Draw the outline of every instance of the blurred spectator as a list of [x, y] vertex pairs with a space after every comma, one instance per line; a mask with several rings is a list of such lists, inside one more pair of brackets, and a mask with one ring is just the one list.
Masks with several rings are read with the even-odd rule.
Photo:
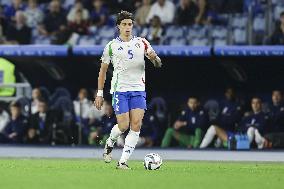
[[116, 14], [122, 10], [124, 10], [130, 12], [134, 12], [136, 10], [140, 3], [138, 3], [142, 0], [107, 0], [106, 3], [107, 7], [109, 7], [110, 14]]
[[159, 125], [159, 121], [154, 111], [148, 110], [145, 113], [144, 118], [143, 116], [142, 128], [140, 133], [138, 142], [136, 146], [138, 147], [142, 146], [147, 147], [152, 147], [152, 146], [157, 144], [160, 143], [159, 138], [158, 139], [160, 130]]
[[[91, 127], [90, 129], [89, 140], [89, 144], [93, 144], [91, 145], [97, 144], [104, 145], [106, 141], [109, 136], [109, 134], [114, 125], [117, 123], [116, 117], [113, 110], [111, 103], [107, 101], [104, 101], [103, 108], [104, 108], [105, 116], [104, 114], [100, 122], [98, 122]], [[99, 140], [101, 140], [100, 144], [99, 141]]]
[[207, 20], [207, 12], [208, 8], [207, 1], [205, 0], [196, 0], [197, 3], [196, 4], [198, 8], [198, 13], [196, 17], [195, 18], [195, 23], [198, 24], [206, 24]]
[[26, 18], [23, 12], [21, 11], [17, 11], [15, 17], [15, 23], [12, 24], [8, 26], [6, 33], [7, 40], [14, 44], [30, 44], [31, 40], [31, 28], [29, 28], [26, 24]]
[[5, 10], [5, 17], [10, 20], [14, 20], [14, 16], [15, 16], [17, 11], [24, 11], [26, 7], [22, 0], [12, 0], [12, 4], [6, 7]]
[[142, 32], [141, 35], [143, 37], [147, 38], [147, 39], [150, 43], [154, 45], [158, 45], [161, 44], [163, 35], [164, 35], [164, 30], [161, 24], [161, 21], [159, 17], [158, 16], [154, 16], [151, 20], [151, 25], [149, 27], [145, 27]]
[[27, 142], [29, 143], [33, 143], [38, 144], [36, 143], [43, 144], [51, 144], [52, 136], [53, 130], [54, 132], [54, 126], [58, 123], [56, 122], [60, 121], [59, 116], [50, 110], [49, 110], [47, 102], [42, 98], [40, 98], [38, 103], [38, 112], [35, 114], [31, 115], [30, 122], [28, 130]]
[[271, 118], [270, 124], [268, 130], [265, 131], [268, 132], [284, 132], [284, 111], [283, 96], [282, 92], [279, 90], [276, 90], [272, 91], [272, 104], [270, 104], [269, 110], [270, 120]]
[[284, 13], [283, 11], [280, 15], [280, 21], [279, 25], [277, 22], [276, 26], [277, 25], [274, 32], [273, 33], [269, 40], [271, 45], [284, 45]]
[[78, 126], [81, 131], [82, 131], [83, 143], [87, 143], [87, 141], [89, 133], [89, 128], [91, 113], [92, 103], [89, 99], [88, 101], [88, 93], [86, 89], [82, 88], [81, 90], [80, 88], [78, 95], [78, 99], [74, 101], [73, 102], [75, 114], [75, 119]]
[[38, 29], [40, 34], [46, 36], [51, 36], [55, 37], [58, 33], [65, 31], [66, 27], [66, 16], [64, 11], [61, 7], [60, 1], [56, 0], [52, 0], [49, 5], [49, 11], [47, 15], [45, 17], [42, 25], [40, 25]]
[[8, 22], [5, 17], [3, 10], [3, 8], [4, 7], [0, 6], [0, 44], [5, 43], [5, 38], [4, 34], [6, 33], [7, 25], [8, 27]]
[[0, 133], [2, 133], [4, 129], [9, 122], [10, 121], [10, 117], [8, 113], [0, 106]]
[[96, 26], [100, 26], [105, 24], [108, 18], [108, 11], [106, 7], [104, 5], [102, 0], [93, 0], [93, 9], [91, 13], [91, 21], [92, 25]]
[[173, 23], [175, 12], [175, 7], [173, 3], [171, 1], [167, 0], [157, 0], [151, 7], [150, 11], [146, 19], [146, 21], [148, 24], [155, 15], [160, 17], [162, 24], [169, 24]]
[[81, 11], [82, 13], [82, 19], [84, 20], [88, 20], [89, 18], [89, 13], [87, 9], [85, 9], [81, 1], [80, 0], [76, 0], [74, 5], [70, 11], [69, 12], [67, 16], [67, 21], [70, 22], [75, 22], [77, 15], [76, 15], [78, 11]]
[[177, 9], [176, 14], [176, 23], [179, 25], [191, 25], [195, 23], [195, 19], [198, 13], [198, 8], [195, 3], [191, 0], [180, 0], [180, 4]]
[[76, 14], [75, 12], [75, 19], [74, 21], [70, 21], [68, 24], [68, 29], [71, 34], [74, 33], [81, 35], [87, 35], [88, 33], [89, 23], [87, 19], [84, 19], [83, 14], [84, 13], [80, 10], [77, 10]]
[[262, 137], [267, 126], [268, 120], [269, 117], [262, 111], [262, 102], [260, 98], [258, 97], [253, 97], [251, 101], [252, 114], [243, 118], [243, 120], [241, 122], [241, 132], [246, 133], [251, 144], [254, 140], [257, 145], [258, 148], [262, 148], [263, 146], [263, 137]]
[[[105, 114], [104, 109], [105, 109], [103, 105], [101, 110], [98, 110], [95, 105], [92, 105], [90, 111], [90, 121], [89, 123], [90, 125], [96, 122], [96, 121], [100, 121], [101, 120], [103, 115]], [[95, 99], [97, 94], [97, 90], [96, 89], [93, 93], [93, 99]]]
[[24, 117], [21, 113], [21, 106], [20, 104], [16, 102], [12, 102], [12, 103], [10, 106], [11, 117], [11, 121], [9, 122], [5, 128], [1, 140], [1, 135], [0, 137], [0, 141], [7, 143], [23, 143], [25, 134], [26, 134], [27, 125], [28, 121], [26, 117]]
[[90, 111], [92, 107], [92, 103], [89, 99], [88, 101], [88, 93], [86, 89], [84, 88], [83, 88], [79, 90], [78, 95], [78, 99], [74, 101], [73, 102], [75, 114], [77, 122], [84, 122], [88, 123], [90, 115]]
[[206, 148], [212, 142], [216, 135], [218, 137], [217, 142], [217, 147], [223, 144], [224, 147], [227, 147], [228, 136], [236, 131], [236, 124], [240, 121], [242, 113], [241, 110], [241, 105], [237, 102], [234, 89], [232, 88], [227, 88], [225, 92], [225, 100], [223, 100], [220, 104], [220, 112], [217, 118], [217, 119], [212, 121], [212, 124], [208, 129], [204, 137], [200, 146], [200, 148]]
[[26, 20], [27, 26], [31, 27], [29, 28], [34, 28], [43, 21], [44, 15], [42, 11], [38, 8], [37, 0], [28, 0], [28, 6], [26, 10], [25, 11]]
[[202, 129], [207, 127], [208, 121], [208, 117], [204, 110], [200, 107], [200, 105], [199, 100], [195, 97], [190, 97], [187, 104], [187, 108], [181, 112], [181, 114], [178, 119], [174, 124], [173, 128], [168, 128], [166, 132], [162, 142], [161, 147], [169, 147], [171, 143], [171, 141], [173, 137], [179, 142], [181, 146], [184, 146], [190, 148], [198, 148], [201, 141]]
[[146, 19], [150, 11], [151, 7], [151, 0], [143, 0], [142, 2], [142, 6], [137, 9], [135, 16], [135, 20], [137, 24], [142, 26], [146, 24]]
[[34, 88], [32, 91], [32, 96], [31, 109], [31, 113], [34, 114], [38, 112], [38, 107], [39, 99], [42, 98], [41, 90], [38, 88]]

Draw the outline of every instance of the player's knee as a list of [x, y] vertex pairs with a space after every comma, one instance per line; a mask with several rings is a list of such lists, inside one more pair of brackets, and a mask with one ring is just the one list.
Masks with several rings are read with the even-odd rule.
[[125, 121], [126, 122], [122, 122], [118, 123], [118, 126], [121, 132], [126, 132], [124, 131], [128, 130], [129, 126], [129, 122]]
[[139, 132], [142, 124], [142, 120], [138, 119], [135, 119], [131, 121], [131, 129], [136, 132]]
[[131, 128], [134, 127], [139, 127], [140, 128], [142, 124], [142, 120], [140, 119], [135, 119], [131, 120], [131, 124], [130, 122]]

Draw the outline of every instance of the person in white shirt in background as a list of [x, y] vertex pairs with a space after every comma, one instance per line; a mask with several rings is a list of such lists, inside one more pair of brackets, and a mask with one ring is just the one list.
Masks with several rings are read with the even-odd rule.
[[0, 106], [0, 134], [9, 122], [10, 121], [10, 117], [8, 113]]
[[78, 95], [78, 99], [74, 101], [73, 102], [76, 119], [77, 122], [83, 122], [87, 120], [87, 124], [88, 123], [90, 116], [90, 112], [92, 108], [92, 103], [88, 98], [88, 93], [86, 89], [83, 88], [79, 90]]
[[160, 17], [162, 24], [169, 24], [173, 23], [174, 18], [175, 14], [175, 6], [171, 1], [167, 0], [157, 0], [151, 7], [150, 11], [146, 19], [146, 22], [149, 23], [154, 16], [156, 16]]
[[82, 11], [82, 14], [83, 20], [88, 20], [89, 18], [89, 13], [87, 9], [85, 9], [81, 1], [80, 0], [76, 0], [74, 5], [70, 11], [67, 16], [67, 21], [70, 22], [74, 22], [76, 18], [76, 12], [78, 11]]
[[83, 137], [81, 142], [82, 142], [85, 144], [89, 143], [88, 142], [88, 137], [90, 130], [89, 131], [90, 119], [90, 114], [92, 107], [92, 103], [88, 98], [88, 91], [84, 88], [83, 88], [79, 90], [77, 99], [73, 101], [73, 105], [75, 114], [75, 120], [79, 130], [79, 136]]
[[38, 108], [39, 100], [42, 96], [42, 94], [39, 88], [34, 88], [32, 92], [32, 96], [31, 109], [31, 113], [34, 114], [38, 112]]
[[28, 0], [28, 6], [24, 13], [26, 17], [26, 21], [27, 25], [31, 28], [36, 28], [38, 24], [42, 22], [44, 17], [44, 15], [42, 11], [38, 8], [37, 0]]
[[[95, 107], [97, 106], [93, 106], [91, 107], [89, 115], [90, 121], [89, 123], [92, 124], [96, 121], [100, 121], [103, 116], [105, 113], [105, 109], [104, 105], [103, 105], [101, 110], [99, 110]], [[95, 90], [93, 94], [94, 99], [96, 98], [97, 94], [97, 90]]]

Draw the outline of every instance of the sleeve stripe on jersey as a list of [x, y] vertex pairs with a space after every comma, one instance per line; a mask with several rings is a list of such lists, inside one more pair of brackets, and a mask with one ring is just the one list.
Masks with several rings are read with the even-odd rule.
[[111, 58], [113, 54], [111, 46], [113, 42], [112, 41], [109, 45], [109, 55]]
[[143, 40], [142, 41], [144, 45], [146, 53], [148, 49], [148, 47], [147, 43]]

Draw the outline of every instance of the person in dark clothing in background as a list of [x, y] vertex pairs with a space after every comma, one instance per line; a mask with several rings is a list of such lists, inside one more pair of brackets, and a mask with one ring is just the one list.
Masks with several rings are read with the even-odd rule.
[[198, 8], [195, 3], [191, 0], [180, 0], [180, 6], [178, 6], [176, 13], [176, 23], [179, 25], [193, 25], [195, 22], [195, 17], [197, 16], [198, 12]]
[[89, 135], [89, 144], [95, 145], [99, 144], [101, 145], [105, 145], [105, 143], [114, 124], [115, 125], [117, 122], [116, 117], [113, 110], [111, 103], [108, 101], [104, 101], [103, 108], [104, 108], [105, 116], [104, 114], [100, 121], [96, 121], [90, 129], [91, 131]]
[[253, 97], [251, 101], [251, 103], [252, 113], [249, 115], [244, 117], [240, 124], [240, 132], [245, 133], [246, 133], [251, 144], [254, 140], [257, 145], [258, 148], [261, 149], [263, 144], [263, 137], [262, 137], [265, 131], [268, 124], [268, 122], [269, 116], [265, 113], [262, 110], [262, 100], [258, 97]]
[[218, 143], [223, 142], [223, 146], [227, 148], [227, 144], [228, 136], [235, 132], [236, 128], [236, 124], [240, 121], [242, 115], [241, 106], [236, 100], [235, 92], [233, 88], [227, 88], [225, 92], [225, 100], [223, 100], [220, 104], [220, 112], [217, 118], [217, 120], [213, 121], [212, 120], [212, 124], [208, 129], [204, 137], [200, 146], [200, 148], [206, 148], [212, 142], [216, 135], [219, 138], [217, 139]]
[[6, 37], [8, 42], [15, 44], [30, 44], [31, 40], [31, 28], [29, 28], [26, 24], [26, 18], [23, 12], [21, 11], [17, 11], [15, 17], [15, 23], [9, 25], [6, 31]]
[[6, 6], [4, 10], [5, 16], [8, 20], [9, 21], [14, 21], [15, 17], [17, 11], [24, 11], [26, 7], [25, 3], [21, 0], [12, 0], [12, 1], [11, 5]]
[[4, 130], [0, 137], [0, 142], [11, 143], [23, 143], [25, 134], [26, 133], [27, 125], [28, 121], [26, 117], [24, 117], [21, 113], [21, 106], [20, 104], [16, 102], [12, 102], [10, 106], [11, 118], [10, 122], [7, 125], [4, 129]]
[[272, 102], [269, 107], [269, 114], [270, 122], [269, 126], [265, 131], [266, 133], [271, 132], [284, 132], [284, 111], [283, 96], [282, 92], [279, 90], [275, 90], [273, 91], [272, 92]]
[[189, 106], [183, 111], [182, 111], [180, 116], [173, 126], [173, 128], [168, 128], [166, 132], [162, 142], [161, 147], [166, 147], [170, 146], [171, 140], [173, 136], [182, 146], [185, 146], [189, 148], [198, 148], [201, 141], [202, 129], [205, 128], [208, 123], [208, 117], [204, 110], [200, 107], [200, 105], [199, 100], [195, 97], [189, 97], [187, 105]]
[[48, 109], [48, 106], [46, 101], [42, 98], [39, 99], [38, 107], [38, 111], [37, 113], [32, 115], [30, 119], [30, 123], [28, 131], [28, 140], [27, 138], [28, 143], [50, 144], [51, 144], [52, 139], [53, 127], [60, 119], [58, 115], [54, 112]]
[[93, 0], [93, 10], [91, 12], [91, 24], [98, 27], [103, 25], [106, 24], [106, 23], [108, 19], [108, 9], [104, 6], [104, 2], [101, 0]]
[[284, 45], [284, 13], [283, 11], [280, 15], [280, 23], [276, 23], [277, 27], [276, 25], [275, 30], [272, 35], [269, 39], [269, 43], [272, 45]]
[[38, 27], [39, 33], [44, 36], [49, 36], [55, 38], [54, 41], [55, 42], [64, 42], [68, 39], [69, 35], [66, 34], [66, 24], [67, 26], [66, 14], [64, 10], [61, 7], [60, 1], [56, 0], [54, 0], [50, 2], [49, 7], [49, 12], [45, 17], [43, 24]]

